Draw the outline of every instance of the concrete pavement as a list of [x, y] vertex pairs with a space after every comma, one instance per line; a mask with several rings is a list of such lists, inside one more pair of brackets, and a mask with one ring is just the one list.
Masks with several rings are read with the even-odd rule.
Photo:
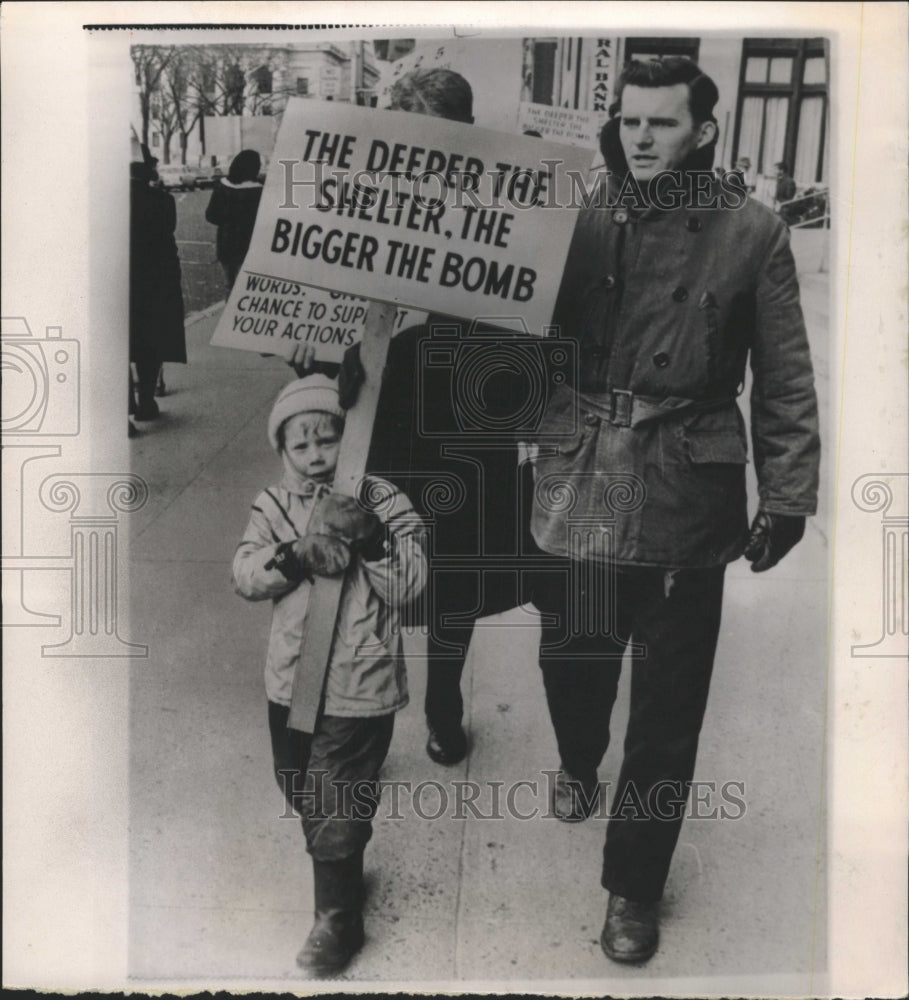
[[[598, 941], [607, 899], [598, 882], [605, 817], [570, 827], [547, 817], [483, 819], [457, 807], [455, 781], [479, 782], [478, 812], [490, 812], [492, 782], [533, 782], [516, 792], [512, 812], [547, 811], [545, 771], [559, 766], [535, 655], [538, 632], [535, 616], [518, 609], [477, 629], [463, 683], [471, 748], [466, 762], [449, 770], [432, 764], [424, 754], [423, 675], [419, 637], [409, 637], [411, 705], [399, 715], [384, 778], [422, 784], [418, 803], [402, 793], [396, 819], [387, 790], [368, 855], [367, 943], [343, 977], [348, 985], [395, 981], [430, 989], [497, 983], [500, 989], [555, 991], [563, 981], [572, 992], [702, 994], [720, 989], [778, 995], [812, 993], [825, 966], [823, 755], [826, 685], [827, 501], [801, 543], [775, 571], [755, 577], [743, 562], [729, 568], [720, 645], [695, 780], [707, 783], [741, 782], [744, 811], [737, 819], [689, 818], [682, 830], [663, 904], [662, 948], [645, 968], [621, 967], [603, 957]], [[189, 365], [168, 365], [161, 418], [133, 440], [133, 469], [150, 483], [151, 501], [131, 519], [129, 588], [136, 639], [149, 645], [149, 658], [134, 663], [131, 689], [130, 974], [140, 980], [202, 982], [219, 989], [232, 979], [279, 990], [312, 989], [293, 962], [311, 924], [311, 878], [298, 821], [281, 817], [283, 801], [272, 779], [262, 673], [270, 607], [244, 603], [231, 589], [230, 561], [256, 491], [276, 478], [278, 464], [265, 439], [266, 413], [289, 372], [281, 360], [208, 347], [217, 308], [188, 325]], [[827, 275], [812, 273], [802, 282], [823, 407], [828, 399]], [[613, 720], [613, 743], [599, 772], [603, 782], [617, 778], [629, 697], [626, 670]], [[702, 816], [722, 802], [704, 784]]]

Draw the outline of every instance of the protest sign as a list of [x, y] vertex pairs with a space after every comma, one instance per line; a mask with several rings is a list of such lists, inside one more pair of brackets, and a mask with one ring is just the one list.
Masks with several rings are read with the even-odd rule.
[[540, 137], [554, 141], [594, 149], [597, 145], [598, 134], [606, 118], [604, 113], [565, 108], [528, 102], [520, 102], [517, 119], [520, 132], [537, 132]]
[[[305, 285], [298, 281], [287, 281], [256, 270], [251, 250], [230, 294], [211, 341], [211, 345], [290, 356], [296, 344], [302, 341], [314, 345], [319, 361], [339, 362], [347, 348], [362, 341], [369, 301], [359, 297]], [[426, 311], [403, 308], [397, 310], [393, 323], [393, 333], [425, 321]]]
[[[453, 316], [519, 315], [531, 330], [540, 330], [551, 318], [578, 207], [569, 170], [583, 178], [592, 159], [589, 150], [576, 149], [530, 137], [508, 135], [434, 117], [291, 99], [285, 112], [265, 186], [251, 246], [212, 343], [288, 355], [300, 341], [314, 345], [318, 360], [335, 360], [360, 336], [368, 298]], [[331, 292], [360, 297], [361, 301], [332, 296]], [[397, 318], [395, 330], [414, 320]], [[521, 326], [521, 320], [503, 321], [503, 325]]]

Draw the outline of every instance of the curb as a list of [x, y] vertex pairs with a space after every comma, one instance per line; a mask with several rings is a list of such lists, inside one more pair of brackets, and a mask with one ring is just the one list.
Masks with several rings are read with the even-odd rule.
[[220, 300], [207, 308], [188, 314], [184, 319], [184, 328], [188, 327], [200, 321], [209, 317], [219, 310], [223, 309], [226, 303], [226, 300]]

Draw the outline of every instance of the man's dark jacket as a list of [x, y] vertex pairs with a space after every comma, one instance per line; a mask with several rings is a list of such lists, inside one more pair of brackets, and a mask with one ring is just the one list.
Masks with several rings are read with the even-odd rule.
[[[563, 444], [540, 451], [533, 522], [534, 538], [546, 552], [570, 556], [579, 526], [599, 528], [605, 537], [601, 554], [622, 564], [691, 568], [721, 565], [741, 556], [748, 533], [745, 476], [748, 449], [745, 422], [734, 400], [744, 385], [749, 358], [752, 375], [751, 434], [760, 508], [771, 513], [802, 516], [815, 513], [819, 462], [818, 414], [810, 352], [787, 228], [777, 215], [749, 198], [739, 207], [698, 208], [691, 200], [671, 210], [594, 207], [582, 211], [573, 237], [555, 318], [565, 335], [579, 338], [581, 380], [576, 392], [557, 392], [550, 402], [546, 425], [567, 435]], [[624, 157], [613, 165], [613, 177], [625, 177]]]

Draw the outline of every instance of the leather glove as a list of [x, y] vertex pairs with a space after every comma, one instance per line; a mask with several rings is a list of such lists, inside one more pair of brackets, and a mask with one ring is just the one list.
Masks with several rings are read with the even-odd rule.
[[375, 513], [363, 509], [355, 498], [339, 494], [329, 494], [321, 499], [313, 516], [322, 529], [330, 534], [338, 535], [350, 543], [367, 544], [378, 535], [384, 535], [384, 528], [380, 519]]
[[800, 540], [804, 534], [806, 518], [802, 516], [793, 516], [774, 514], [759, 510], [751, 526], [750, 536], [744, 552], [745, 558], [752, 563], [752, 572], [762, 572], [774, 567]]
[[346, 410], [350, 409], [355, 403], [358, 397], [360, 389], [366, 378], [366, 373], [360, 357], [360, 346], [358, 342], [346, 350], [341, 363], [338, 379], [339, 402], [341, 407]]
[[342, 574], [349, 564], [351, 557], [349, 546], [342, 539], [329, 535], [309, 534], [293, 542], [286, 542], [279, 545], [274, 558], [264, 565], [266, 570], [277, 568], [289, 581], [297, 583], [305, 579], [313, 581], [313, 574], [330, 577]]

